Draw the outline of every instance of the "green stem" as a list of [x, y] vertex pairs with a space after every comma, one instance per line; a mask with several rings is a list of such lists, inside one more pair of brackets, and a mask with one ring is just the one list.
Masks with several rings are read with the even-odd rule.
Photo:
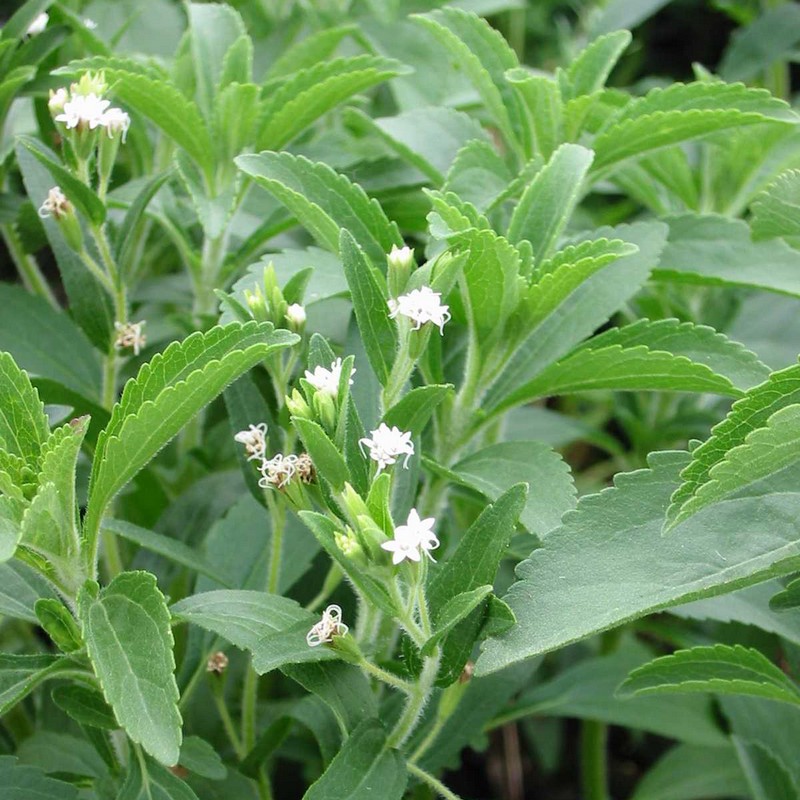
[[11, 225], [2, 225], [0, 229], [0, 233], [25, 287], [34, 294], [43, 298], [54, 308], [59, 309], [59, 305], [49, 285], [43, 275], [35, 258], [26, 252], [18, 235]]
[[582, 724], [581, 739], [581, 774], [584, 800], [609, 800], [606, 759], [607, 727], [604, 723], [592, 720], [584, 720]]
[[425, 659], [423, 668], [413, 694], [409, 696], [406, 706], [397, 722], [388, 739], [389, 747], [398, 747], [404, 743], [414, 730], [428, 699], [437, 675], [440, 658], [438, 647], [434, 655]]
[[103, 557], [107, 574], [109, 580], [123, 571], [123, 564], [117, 540], [115, 534], [109, 531], [103, 531]]
[[259, 677], [255, 671], [251, 662], [246, 670], [245, 681], [243, 689], [242, 706], [241, 735], [244, 751], [249, 752], [255, 746], [256, 738], [256, 727], [258, 684]]
[[271, 552], [270, 565], [267, 586], [267, 593], [278, 593], [281, 568], [283, 539], [285, 520], [285, 509], [281, 503], [277, 503], [271, 489], [264, 492], [272, 523]]
[[372, 663], [365, 659], [358, 663], [362, 669], [379, 680], [409, 695], [414, 694], [415, 690], [414, 686]]
[[434, 790], [438, 795], [446, 800], [462, 800], [459, 796], [446, 787], [443, 783], [433, 776], [412, 763], [406, 763], [407, 769], [410, 773], [424, 782]]
[[310, 611], [315, 611], [324, 603], [341, 582], [343, 577], [343, 571], [336, 562], [332, 562], [326, 577], [320, 590], [314, 598], [306, 604], [305, 608]]
[[231, 744], [239, 760], [243, 760], [245, 753], [242, 744], [226, 704], [224, 694], [224, 687], [222, 681], [216, 676], [211, 676], [213, 681], [212, 686], [212, 695], [225, 730]]

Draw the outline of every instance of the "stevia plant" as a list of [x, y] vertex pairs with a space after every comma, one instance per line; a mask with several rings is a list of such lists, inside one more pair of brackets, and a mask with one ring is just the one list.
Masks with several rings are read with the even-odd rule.
[[[324, 4], [308, 13], [287, 3], [239, 11], [225, 4], [186, 4], [186, 28], [170, 62], [114, 54], [95, 27], [65, 4], [29, 0], [2, 29], [0, 111], [22, 90], [33, 97], [36, 124], [4, 144], [4, 242], [29, 292], [3, 283], [0, 328], [0, 697], [0, 794], [60, 798], [457, 797], [442, 774], [491, 729], [544, 714], [582, 718], [582, 787], [586, 798], [607, 798], [606, 722], [654, 732], [679, 742], [641, 782], [635, 797], [698, 796], [792, 797], [800, 782], [790, 734], [798, 727], [797, 620], [800, 547], [797, 531], [797, 364], [773, 370], [729, 335], [754, 298], [797, 295], [797, 115], [783, 98], [697, 69], [696, 80], [635, 94], [605, 85], [632, 38], [626, 30], [600, 33], [555, 74], [531, 71], [495, 28], [472, 12], [419, 3], [412, 14], [391, 4]], [[611, 456], [594, 476], [574, 473], [542, 432], [566, 418], [535, 403], [579, 403], [591, 393], [627, 438], [627, 449], [606, 432], [586, 436]], [[263, 22], [276, 37], [299, 21], [309, 30], [267, 65], [258, 55], [271, 39], [252, 33]], [[55, 258], [70, 312], [62, 310], [33, 251], [44, 236]], [[678, 623], [679, 618], [755, 624], [764, 632], [752, 641], [721, 625]], [[444, 102], [452, 72], [467, 112]], [[615, 473], [612, 485], [576, 499], [575, 478], [594, 488]], [[433, 49], [423, 54], [396, 52], [418, 36]]]

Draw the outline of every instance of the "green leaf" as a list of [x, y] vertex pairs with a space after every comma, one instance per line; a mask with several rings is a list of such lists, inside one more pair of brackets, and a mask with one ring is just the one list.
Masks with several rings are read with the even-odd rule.
[[800, 297], [800, 254], [781, 240], [752, 242], [749, 227], [745, 222], [714, 215], [699, 215], [687, 214], [665, 218], [670, 228], [668, 242], [653, 276], [659, 279], [684, 283], [718, 286], [723, 285], [754, 287]]
[[106, 213], [106, 208], [103, 202], [90, 187], [85, 184], [59, 162], [50, 157], [49, 151], [36, 140], [27, 136], [20, 136], [16, 138], [20, 145], [28, 150], [48, 171], [52, 177], [55, 185], [59, 186], [74, 205], [93, 225], [100, 225], [105, 221]]
[[190, 156], [202, 169], [208, 179], [211, 173], [213, 148], [210, 133], [197, 105], [178, 90], [175, 85], [147, 74], [138, 74], [110, 67], [104, 69], [107, 82], [113, 86], [114, 96], [123, 105], [137, 112], [152, 122]]
[[790, 58], [793, 51], [800, 40], [800, 9], [794, 4], [788, 3], [773, 7], [765, 6], [764, 11], [750, 24], [734, 31], [719, 65], [719, 74], [727, 81], [746, 81], [755, 78], [759, 72], [765, 71], [775, 62]]
[[240, 37], [246, 33], [245, 27], [241, 17], [235, 9], [225, 4], [213, 3], [204, 4], [196, 3], [187, 3], [187, 8], [196, 87], [199, 104], [207, 116], [210, 115], [219, 81], [222, 75], [225, 57], [228, 51]]
[[784, 102], [772, 97], [767, 90], [748, 88], [741, 84], [699, 81], [691, 84], [675, 83], [666, 88], [655, 88], [643, 97], [631, 100], [618, 116], [612, 119], [594, 140], [593, 147], [595, 151], [594, 172], [605, 170], [630, 158], [637, 158], [661, 148], [732, 129], [740, 130], [743, 126], [763, 123], [788, 124], [796, 122], [794, 114]]
[[381, 384], [386, 385], [397, 354], [397, 334], [395, 324], [389, 317], [389, 309], [383, 282], [374, 267], [370, 264], [354, 238], [347, 229], [343, 229], [339, 241], [339, 248], [358, 326], [367, 356], [373, 369]]
[[517, 68], [507, 71], [505, 78], [518, 94], [527, 112], [532, 142], [531, 153], [548, 159], [563, 140], [563, 121], [564, 109], [561, 91], [557, 82], [548, 76], [533, 74], [525, 68]]
[[618, 690], [621, 696], [702, 692], [758, 696], [773, 700], [800, 705], [800, 691], [783, 672], [756, 649], [737, 645], [731, 646], [718, 644], [677, 651], [673, 654], [656, 659], [632, 671]]
[[469, 591], [460, 593], [447, 601], [433, 621], [434, 632], [424, 644], [420, 652], [423, 657], [432, 654], [435, 647], [455, 626], [463, 620], [482, 603], [492, 591], [492, 585], [488, 584]]
[[325, 647], [309, 648], [305, 638], [312, 625], [319, 621], [317, 617], [304, 609], [291, 599], [262, 592], [243, 590], [221, 590], [201, 593], [187, 598], [172, 606], [173, 616], [216, 633], [236, 646], [252, 653], [254, 669], [260, 674], [291, 664], [322, 661], [335, 658], [335, 652]]
[[145, 549], [155, 553], [198, 573], [206, 576], [223, 585], [227, 585], [228, 580], [219, 570], [194, 548], [178, 540], [149, 530], [122, 520], [110, 519], [104, 519], [102, 525], [103, 530], [132, 542]]
[[[462, 537], [454, 553], [434, 571], [429, 585], [427, 597], [433, 618], [438, 619], [446, 604], [457, 595], [494, 582], [498, 565], [505, 552], [525, 503], [528, 491], [526, 484], [517, 484], [504, 493], [495, 503], [487, 506]], [[446, 686], [458, 679], [470, 654], [481, 625], [480, 613], [473, 613], [457, 625], [445, 640], [437, 684]]]
[[489, 142], [481, 138], [477, 138], [468, 142], [458, 151], [447, 174], [442, 191], [446, 196], [452, 193], [474, 206], [478, 211], [483, 212], [503, 197], [514, 177], [502, 157]]
[[[99, 400], [101, 389], [101, 368], [98, 354], [81, 329], [72, 322], [68, 315], [57, 311], [40, 297], [30, 294], [21, 287], [10, 284], [0, 284], [0, 305], [4, 309], [0, 321], [0, 348], [9, 352], [20, 366], [30, 374], [43, 377], [61, 384], [83, 396], [92, 400]], [[58, 342], [58, 359], [53, 356], [53, 342]]]
[[781, 611], [797, 608], [800, 604], [800, 577], [788, 583], [784, 590], [775, 594], [770, 601], [769, 605], [772, 610]]
[[[747, 437], [755, 431], [763, 431], [756, 441], [763, 443], [768, 447], [769, 431], [768, 422], [775, 413], [800, 402], [800, 364], [770, 374], [768, 380], [750, 390], [745, 397], [735, 403], [726, 418], [712, 429], [712, 434], [709, 439], [693, 451], [691, 462], [681, 474], [682, 484], [672, 497], [666, 517], [670, 528], [684, 516], [683, 509], [712, 478], [712, 470], [727, 459], [730, 452], [746, 444]], [[790, 413], [789, 417], [780, 417], [777, 422], [789, 423], [794, 413]], [[729, 473], [729, 468], [724, 468], [722, 474]]]
[[107, 730], [114, 730], [120, 727], [111, 708], [106, 702], [101, 692], [89, 687], [78, 684], [67, 685], [58, 685], [51, 693], [54, 703], [70, 717], [81, 725]]
[[5, 120], [11, 105], [21, 88], [34, 78], [36, 74], [36, 68], [32, 66], [21, 66], [7, 72], [0, 83], [0, 120]]
[[751, 208], [752, 214], [751, 227], [754, 240], [768, 239], [779, 236], [800, 237], [800, 170], [794, 169], [785, 171], [752, 201]]
[[747, 784], [733, 748], [705, 747], [689, 744], [680, 744], [672, 748], [652, 766], [637, 785], [632, 800], [693, 800], [718, 796], [744, 798], [748, 796]]
[[404, 760], [399, 752], [387, 746], [385, 729], [378, 720], [366, 719], [352, 732], [323, 775], [304, 793], [303, 800], [329, 800], [334, 797], [338, 800], [371, 800], [379, 795], [384, 800], [401, 800], [405, 791], [407, 777]]
[[75, 619], [63, 602], [55, 598], [40, 598], [35, 602], [34, 609], [38, 622], [51, 639], [62, 652], [69, 653], [82, 649], [83, 643], [80, 630]]
[[42, 403], [27, 374], [19, 368], [8, 353], [0, 352], [0, 447], [12, 454], [23, 458], [30, 467], [38, 470], [41, 449], [49, 435], [49, 427]]
[[179, 764], [191, 772], [214, 781], [223, 780], [227, 774], [227, 769], [216, 751], [208, 742], [197, 736], [184, 737], [181, 749]]
[[679, 535], [663, 536], [661, 532], [666, 505], [690, 456], [684, 453], [653, 453], [650, 469], [616, 476], [614, 487], [580, 499], [578, 506], [517, 569], [519, 579], [504, 597], [517, 616], [518, 625], [506, 634], [487, 643], [476, 667], [480, 675], [492, 672], [518, 660], [545, 653], [642, 616], [688, 601], [719, 595], [800, 568], [800, 530], [797, 523], [800, 498], [791, 488], [799, 470], [784, 478], [787, 489], [764, 495], [762, 491], [728, 500], [704, 510], [685, 523]]
[[310, 420], [292, 417], [292, 421], [301, 437], [315, 468], [319, 475], [329, 482], [335, 491], [339, 492], [343, 490], [345, 482], [350, 481], [350, 472], [342, 455], [320, 425]]
[[367, 55], [320, 62], [280, 79], [273, 88], [269, 83], [266, 88], [267, 96], [260, 109], [256, 146], [256, 150], [280, 150], [284, 147], [316, 120], [348, 98], [401, 73], [401, 66], [398, 61]]
[[620, 57], [633, 38], [628, 30], [617, 30], [594, 39], [572, 62], [564, 75], [564, 83], [568, 88], [565, 94], [565, 100], [585, 95], [590, 95], [604, 88], [607, 79]]
[[35, 602], [42, 597], [52, 597], [53, 591], [51, 586], [45, 579], [26, 564], [16, 560], [0, 564], [0, 613], [11, 618], [24, 620], [35, 624], [39, 624], [34, 609]]
[[563, 144], [553, 153], [548, 162], [536, 175], [523, 194], [511, 217], [507, 236], [514, 245], [525, 239], [533, 245], [534, 263], [538, 264], [551, 253], [579, 201], [584, 180], [592, 163], [593, 152], [577, 144]]
[[522, 304], [516, 313], [520, 327], [527, 335], [552, 314], [587, 280], [593, 275], [622, 257], [633, 255], [639, 250], [636, 245], [618, 240], [597, 239], [583, 242], [578, 245], [570, 245], [539, 265], [534, 275], [532, 283], [524, 293]]
[[76, 669], [76, 664], [63, 657], [46, 655], [28, 655], [0, 653], [0, 715], [4, 715], [17, 703], [29, 694], [38, 686], [50, 677], [57, 677], [58, 673], [66, 669]]
[[540, 374], [543, 369], [567, 353], [586, 337], [591, 335], [644, 284], [658, 259], [664, 244], [667, 228], [657, 221], [597, 229], [594, 239], [599, 240], [618, 239], [635, 244], [639, 248], [637, 252], [617, 259], [584, 281], [550, 314], [526, 336], [486, 394], [482, 404], [490, 413], [501, 404], [506, 396]]
[[401, 247], [403, 243], [396, 225], [390, 222], [376, 200], [369, 198], [361, 187], [325, 164], [287, 153], [264, 152], [239, 156], [235, 160], [238, 167], [269, 192], [286, 207], [320, 244], [335, 253], [339, 253], [340, 233], [345, 228], [364, 250], [374, 265], [382, 266], [393, 244]]
[[542, 537], [558, 526], [564, 513], [574, 508], [576, 491], [569, 468], [559, 454], [543, 443], [534, 441], [509, 441], [486, 447], [466, 457], [451, 468], [455, 478], [460, 482], [480, 492], [493, 501], [521, 481], [527, 482], [529, 490], [526, 502], [518, 520], [530, 532]]
[[452, 395], [454, 387], [450, 384], [432, 385], [416, 387], [407, 393], [384, 414], [383, 421], [390, 427], [395, 426], [404, 431], [410, 431], [416, 437], [421, 435], [434, 411], [445, 398]]
[[757, 743], [744, 741], [737, 736], [732, 736], [740, 762], [742, 768], [747, 778], [752, 794], [758, 800], [794, 800], [800, 790], [797, 783], [790, 774], [786, 764], [779, 759], [769, 748], [764, 747]]
[[670, 518], [670, 528], [676, 526], [707, 506], [718, 502], [745, 487], [777, 473], [783, 468], [800, 460], [800, 405], [796, 404], [778, 410], [769, 418], [764, 426], [751, 431], [743, 443], [732, 448], [710, 468], [704, 481], [695, 485], [690, 496], [683, 501], [679, 510]]
[[347, 112], [347, 119], [351, 124], [374, 133], [399, 156], [418, 169], [437, 186], [442, 184], [457, 155], [466, 144], [481, 145], [498, 159], [497, 153], [489, 143], [487, 135], [478, 122], [466, 114], [451, 108], [435, 107], [414, 108], [397, 115], [374, 119], [363, 112], [353, 109]]
[[544, 370], [534, 379], [507, 396], [498, 408], [503, 409], [541, 397], [604, 389], [623, 390], [650, 390], [708, 392], [737, 397], [742, 394], [728, 378], [717, 374], [703, 363], [694, 362], [685, 356], [652, 349], [643, 344], [629, 347], [615, 344], [595, 349], [591, 341]]
[[425, 27], [450, 54], [476, 89], [483, 103], [511, 149], [520, 152], [526, 133], [523, 112], [518, 99], [504, 77], [506, 71], [519, 66], [518, 58], [499, 32], [475, 14], [453, 8], [439, 10], [423, 15], [413, 15], [411, 19]]
[[118, 795], [116, 800], [198, 800], [197, 795], [186, 782], [159, 764], [145, 758], [131, 758], [128, 764], [128, 769], [125, 781]]
[[490, 230], [469, 229], [458, 235], [454, 240], [454, 248], [468, 252], [463, 267], [464, 293], [469, 315], [478, 337], [481, 347], [488, 350], [491, 343], [501, 337], [503, 332], [502, 323], [516, 306], [519, 300], [519, 278], [521, 259], [519, 251], [506, 239]]
[[37, 480], [39, 488], [23, 517], [20, 540], [21, 545], [43, 557], [54, 570], [60, 581], [59, 585], [75, 591], [82, 580], [79, 561], [80, 547], [80, 535], [76, 513], [75, 478], [78, 458], [89, 420], [85, 417], [61, 427], [53, 432], [43, 446], [41, 467]]
[[17, 759], [3, 754], [0, 758], [0, 784], [6, 799], [11, 800], [55, 800], [75, 800], [78, 796], [78, 788], [68, 783], [48, 777], [40, 769], [29, 766], [18, 764]]
[[[212, 133], [214, 140], [217, 163], [224, 165], [228, 173], [233, 172], [231, 163], [234, 157], [252, 145], [258, 112], [258, 100], [260, 87], [251, 83], [231, 83], [221, 90], [216, 100], [212, 122]], [[231, 189], [223, 189], [222, 195], [236, 195]]]
[[324, 28], [310, 33], [300, 40], [291, 42], [286, 48], [270, 66], [267, 75], [269, 79], [290, 74], [296, 71], [313, 65], [327, 58], [334, 52], [341, 41], [355, 30], [355, 26], [347, 24]]
[[[211, 239], [218, 238], [226, 228], [235, 209], [236, 196], [238, 187], [236, 183], [232, 181], [227, 185], [216, 196], [209, 196], [209, 191], [205, 184], [205, 178], [197, 165], [183, 152], [177, 152], [175, 160], [179, 175], [187, 192], [191, 198], [196, 214], [206, 236]], [[221, 141], [218, 136], [216, 142]]]
[[87, 583], [78, 598], [79, 612], [88, 653], [105, 696], [119, 722], [130, 738], [161, 763], [174, 766], [178, 761], [181, 738], [181, 718], [177, 704], [179, 695], [174, 675], [173, 641], [168, 607], [154, 576], [145, 571], [119, 573], [108, 585], [98, 592], [97, 586]]
[[293, 345], [300, 338], [285, 330], [274, 331], [271, 325], [252, 322], [243, 325], [236, 323], [193, 334], [183, 341], [173, 343], [141, 368], [137, 378], [128, 382], [106, 428], [99, 436], [94, 462], [85, 530], [96, 533], [106, 507], [115, 494], [197, 413], [238, 376], [279, 349]]
[[619, 697], [615, 692], [630, 671], [652, 659], [653, 651], [636, 641], [625, 637], [621, 639], [618, 649], [612, 654], [586, 657], [562, 669], [552, 678], [524, 690], [516, 701], [499, 718], [499, 722], [546, 715], [561, 718], [589, 719], [706, 747], [724, 747], [726, 736], [715, 717], [712, 699], [701, 695]]
[[618, 345], [626, 348], [644, 345], [653, 350], [668, 352], [676, 356], [683, 356], [696, 363], [705, 364], [717, 374], [726, 377], [736, 388], [744, 391], [766, 380], [770, 369], [746, 348], [710, 327], [671, 319], [652, 321], [643, 319], [620, 328], [612, 328], [586, 342], [584, 347], [593, 349]]

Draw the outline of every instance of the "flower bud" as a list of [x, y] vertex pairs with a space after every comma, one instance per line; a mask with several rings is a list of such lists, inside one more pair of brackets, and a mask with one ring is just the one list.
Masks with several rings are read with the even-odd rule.
[[254, 319], [261, 322], [265, 322], [269, 321], [269, 315], [264, 295], [260, 287], [256, 286], [254, 291], [246, 289], [244, 291], [245, 301]]
[[108, 88], [104, 73], [101, 71], [96, 73], [88, 72], [83, 74], [77, 83], [73, 83], [70, 88], [73, 95], [79, 95], [88, 96], [93, 94], [99, 97], [105, 94]]
[[343, 508], [354, 523], [360, 516], [370, 517], [370, 513], [366, 504], [350, 483], [345, 482], [343, 490], [340, 497]]
[[414, 250], [406, 246], [399, 248], [393, 244], [391, 252], [387, 255], [388, 271], [388, 285], [390, 296], [395, 297], [401, 294], [407, 283], [414, 264]]
[[297, 389], [293, 389], [291, 396], [285, 396], [285, 404], [291, 416], [305, 419], [312, 420], [314, 416], [309, 405]]
[[296, 332], [301, 332], [305, 326], [306, 320], [306, 313], [304, 307], [296, 302], [287, 306], [285, 317], [289, 324], [290, 329]]
[[328, 392], [316, 391], [311, 402], [316, 416], [328, 432], [332, 432], [336, 426], [336, 401]]
[[65, 88], [62, 87], [55, 91], [50, 90], [48, 104], [48, 108], [52, 117], [54, 117], [63, 112], [65, 104], [69, 101], [69, 94]]
[[55, 185], [48, 193], [47, 197], [38, 211], [39, 217], [44, 218], [52, 217], [58, 224], [69, 246], [76, 252], [80, 253], [83, 249], [83, 235], [80, 223], [72, 205], [59, 187]]

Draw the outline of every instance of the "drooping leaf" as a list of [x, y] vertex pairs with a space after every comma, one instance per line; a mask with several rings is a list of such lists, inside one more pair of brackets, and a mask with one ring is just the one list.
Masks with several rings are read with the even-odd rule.
[[[800, 532], [794, 511], [800, 504], [800, 495], [793, 491], [759, 492], [726, 500], [695, 515], [674, 535], [662, 536], [662, 525], [668, 500], [689, 457], [681, 452], [652, 454], [650, 469], [616, 477], [614, 487], [580, 500], [577, 507], [517, 569], [519, 580], [504, 597], [517, 616], [518, 625], [503, 636], [487, 642], [476, 668], [483, 675], [530, 656], [541, 654], [644, 615], [688, 601], [713, 596], [797, 569], [800, 564]], [[782, 482], [788, 489], [798, 472], [782, 477]]]
[[155, 576], [142, 571], [120, 573], [103, 589], [88, 583], [79, 596], [79, 612], [88, 653], [106, 698], [113, 709], [115, 716], [130, 738], [163, 764], [175, 765], [178, 761], [181, 738], [181, 718], [177, 704], [179, 695], [174, 675], [173, 639], [170, 624], [170, 616], [164, 596], [157, 587]]
[[277, 350], [294, 344], [299, 337], [285, 330], [274, 331], [271, 325], [252, 322], [243, 325], [238, 323], [212, 329], [206, 333], [195, 333], [182, 342], [174, 343], [142, 367], [137, 378], [128, 382], [106, 428], [100, 435], [95, 456], [85, 530], [95, 533], [109, 501], [194, 415], [242, 373]]
[[617, 691], [622, 695], [639, 695], [705, 692], [756, 696], [778, 701], [800, 705], [800, 690], [785, 674], [758, 650], [737, 645], [732, 646], [717, 644], [712, 646], [701, 646], [679, 651], [656, 659], [633, 670]]
[[362, 91], [401, 73], [401, 64], [393, 60], [367, 55], [321, 61], [285, 77], [271, 90], [269, 85], [267, 97], [260, 110], [256, 144], [258, 150], [281, 150], [313, 122], [348, 98]]
[[569, 220], [580, 198], [583, 182], [593, 160], [593, 152], [579, 145], [565, 143], [553, 153], [548, 162], [536, 175], [523, 194], [511, 218], [507, 234], [510, 241], [515, 244], [526, 238], [533, 247], [534, 263], [538, 264], [550, 255]]
[[308, 790], [303, 796], [304, 800], [328, 800], [335, 797], [339, 800], [370, 800], [378, 795], [386, 800], [400, 800], [404, 794], [407, 778], [404, 761], [399, 752], [388, 747], [384, 727], [376, 720], [366, 719], [352, 732], [325, 772]]
[[[525, 503], [528, 491], [525, 484], [516, 484], [499, 497], [495, 503], [488, 505], [462, 537], [455, 551], [433, 574], [428, 589], [427, 598], [434, 619], [438, 619], [446, 604], [455, 596], [494, 582], [497, 567], [507, 547]], [[458, 679], [469, 656], [481, 625], [480, 613], [476, 610], [453, 628], [444, 642], [438, 682], [445, 687]]]
[[530, 488], [519, 520], [530, 532], [542, 537], [558, 526], [564, 513], [574, 508], [576, 491], [569, 468], [560, 456], [548, 446], [540, 442], [530, 441], [514, 441], [491, 445], [467, 456], [451, 468], [454, 478], [475, 489], [493, 501], [515, 484], [525, 480]]
[[[685, 516], [682, 510], [712, 478], [712, 469], [726, 461], [729, 453], [746, 444], [747, 437], [758, 430], [763, 432], [756, 438], [756, 446], [761, 442], [766, 446], [770, 436], [768, 422], [776, 412], [791, 407], [800, 402], [800, 364], [770, 374], [768, 380], [750, 390], [745, 397], [735, 403], [727, 417], [713, 428], [710, 438], [692, 452], [691, 462], [681, 474], [683, 482], [673, 496], [667, 514], [670, 528]], [[790, 410], [789, 415], [778, 419], [788, 424], [794, 415]]]
[[364, 250], [374, 265], [383, 265], [387, 254], [393, 245], [402, 246], [402, 240], [396, 225], [388, 220], [380, 205], [369, 198], [361, 187], [333, 170], [329, 166], [287, 153], [264, 152], [239, 156], [235, 161], [238, 167], [284, 204], [320, 244], [335, 253], [339, 252], [340, 232], [345, 228]]

